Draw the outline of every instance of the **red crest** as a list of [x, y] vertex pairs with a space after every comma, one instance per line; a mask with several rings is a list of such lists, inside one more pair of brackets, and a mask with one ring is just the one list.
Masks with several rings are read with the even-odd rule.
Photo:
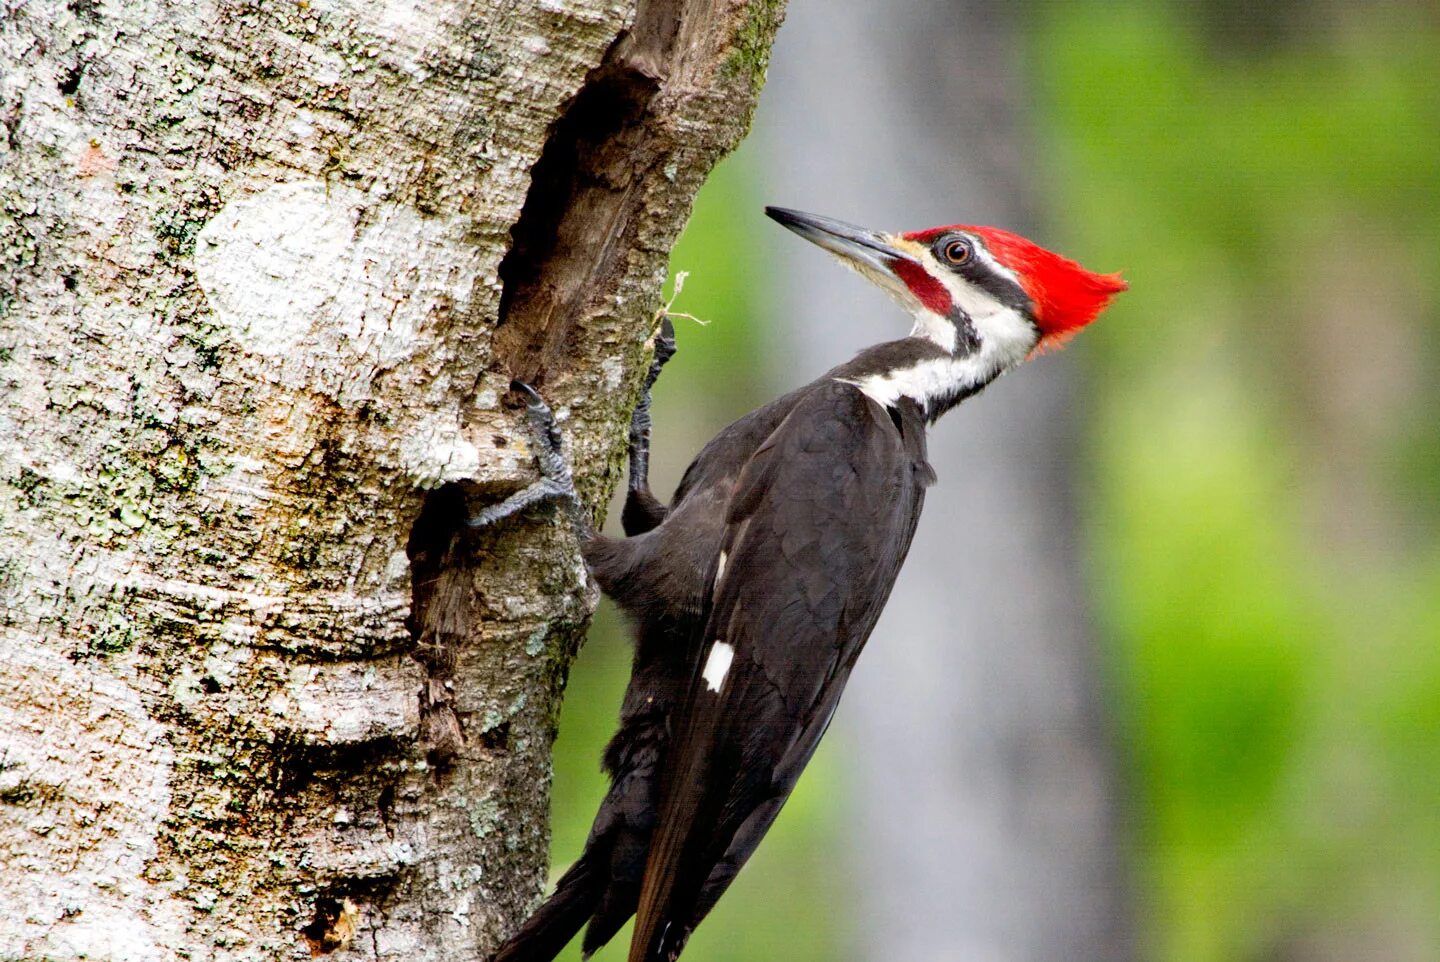
[[1042, 335], [1037, 350], [1058, 346], [1094, 320], [1115, 295], [1129, 288], [1118, 273], [1102, 274], [1089, 271], [1074, 261], [1040, 246], [1021, 236], [999, 228], [979, 226], [954, 225], [905, 235], [908, 239], [927, 242], [948, 231], [956, 230], [971, 233], [979, 237], [997, 261], [1014, 272], [1035, 306], [1035, 319]]

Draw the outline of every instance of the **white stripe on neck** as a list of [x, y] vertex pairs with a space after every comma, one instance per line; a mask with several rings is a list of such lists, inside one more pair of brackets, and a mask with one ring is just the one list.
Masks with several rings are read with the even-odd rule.
[[894, 405], [902, 398], [908, 398], [918, 403], [927, 414], [968, 390], [980, 387], [1001, 373], [1001, 368], [992, 360], [974, 355], [960, 358], [949, 357], [927, 359], [912, 366], [854, 379], [839, 379], [854, 386], [884, 406]]
[[[1015, 311], [1003, 308], [972, 319], [980, 344], [967, 355], [925, 359], [910, 366], [854, 379], [841, 378], [886, 407], [903, 398], [913, 399], [929, 414], [960, 396], [977, 390], [1005, 371], [1019, 364], [1034, 346], [1037, 337], [1029, 323]], [[940, 344], [939, 339], [931, 336], [932, 325], [925, 324], [923, 316], [917, 315], [914, 335]], [[953, 351], [955, 345], [954, 324], [942, 318], [952, 332], [950, 343], [941, 347]]]
[[955, 323], [950, 319], [927, 309], [922, 309], [914, 314], [914, 324], [909, 336], [929, 340], [948, 353], [953, 353], [956, 347], [958, 333]]

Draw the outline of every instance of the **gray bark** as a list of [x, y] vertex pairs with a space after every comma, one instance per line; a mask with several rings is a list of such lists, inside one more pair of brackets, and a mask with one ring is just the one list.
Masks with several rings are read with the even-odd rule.
[[0, 0], [0, 688], [0, 958], [152, 960], [341, 957], [478, 960], [539, 894], [545, 866], [550, 741], [564, 677], [596, 599], [563, 516], [543, 509], [470, 539], [456, 535], [462, 513], [534, 480], [526, 432], [504, 395], [512, 375], [539, 383], [560, 415], [588, 509], [595, 510], [615, 481], [669, 249], [711, 164], [743, 134], [764, 72], [781, 0], [542, 0], [123, 3]]
[[[931, 432], [931, 459], [939, 473], [907, 565], [838, 717], [858, 785], [853, 854], [864, 957], [887, 962], [1117, 960], [1131, 958], [1118, 788], [1103, 716], [1095, 647], [1084, 601], [1073, 489], [1081, 415], [1073, 359], [1061, 355], [1030, 364], [950, 414]], [[957, 0], [885, 6], [847, 1], [795, 9], [777, 47], [777, 64], [756, 129], [778, 181], [769, 200], [893, 231], [953, 222], [1002, 225], [1048, 240], [1037, 216], [1020, 37], [1006, 6]], [[779, 247], [796, 336], [792, 357], [813, 376], [860, 345], [903, 334], [894, 307], [800, 244]]]

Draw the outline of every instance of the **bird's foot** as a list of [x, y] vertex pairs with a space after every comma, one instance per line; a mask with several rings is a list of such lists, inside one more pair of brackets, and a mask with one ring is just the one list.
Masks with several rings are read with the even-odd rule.
[[677, 345], [674, 328], [669, 316], [662, 316], [659, 327], [654, 337], [654, 356], [646, 378], [645, 389], [647, 393], [653, 386], [663, 368], [674, 356], [677, 352]]
[[511, 382], [511, 388], [527, 397], [526, 416], [536, 443], [536, 458], [541, 478], [495, 505], [488, 506], [467, 519], [467, 525], [472, 528], [487, 527], [542, 501], [566, 501], [578, 533], [583, 537], [589, 529], [589, 524], [583, 517], [570, 466], [564, 457], [562, 439], [552, 411], [542, 397], [529, 385], [517, 380]]
[[652, 389], [665, 365], [673, 358], [677, 350], [674, 328], [669, 318], [663, 315], [654, 338], [654, 356], [645, 378], [640, 399], [632, 414], [629, 437], [629, 490], [648, 489], [648, 471], [650, 447]]

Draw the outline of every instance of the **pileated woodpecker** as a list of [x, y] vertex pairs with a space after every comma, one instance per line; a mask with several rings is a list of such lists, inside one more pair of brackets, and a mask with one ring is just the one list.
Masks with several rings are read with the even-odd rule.
[[675, 346], [666, 325], [632, 423], [629, 486], [621, 539], [595, 534], [579, 516], [558, 433], [544, 401], [522, 384], [540, 443], [541, 482], [472, 518], [471, 525], [487, 525], [543, 498], [569, 498], [587, 562], [601, 587], [634, 621], [638, 646], [617, 732], [603, 757], [612, 780], [583, 852], [549, 898], [494, 956], [494, 962], [547, 962], [589, 921], [582, 948], [587, 957], [637, 915], [628, 962], [672, 962], [774, 821], [828, 725], [853, 666], [891, 591], [935, 475], [926, 460], [926, 427], [938, 417], [1038, 351], [1060, 343], [1090, 322], [1125, 285], [1118, 275], [1099, 275], [1004, 229], [956, 225], [897, 235], [873, 232], [822, 217], [771, 207], [766, 214], [834, 255], [893, 296], [914, 318], [909, 336], [873, 346], [818, 379], [730, 424], [705, 447], [686, 472], [668, 508], [651, 494], [647, 481], [650, 388]]

